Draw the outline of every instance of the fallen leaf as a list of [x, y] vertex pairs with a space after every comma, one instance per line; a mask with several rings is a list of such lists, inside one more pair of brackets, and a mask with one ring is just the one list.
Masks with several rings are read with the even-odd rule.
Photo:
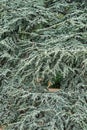
[[56, 92], [61, 89], [53, 88], [48, 88], [49, 92]]
[[48, 81], [48, 89], [52, 84], [52, 82], [50, 81]]

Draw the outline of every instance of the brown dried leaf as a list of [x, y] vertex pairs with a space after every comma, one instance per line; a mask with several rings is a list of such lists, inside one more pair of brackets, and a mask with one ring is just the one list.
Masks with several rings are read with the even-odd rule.
[[52, 82], [50, 81], [48, 81], [48, 89], [51, 85], [52, 87]]

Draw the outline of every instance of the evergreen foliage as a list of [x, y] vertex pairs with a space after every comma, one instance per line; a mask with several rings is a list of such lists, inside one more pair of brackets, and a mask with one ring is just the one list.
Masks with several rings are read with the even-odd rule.
[[[0, 125], [5, 127], [4, 130], [87, 130], [87, 67], [87, 1], [85, 0], [79, 1], [81, 0], [1, 0], [0, 3]], [[57, 86], [61, 87], [59, 91], [55, 93], [49, 93], [48, 88], [48, 84], [49, 80], [51, 82], [53, 87], [56, 88]]]

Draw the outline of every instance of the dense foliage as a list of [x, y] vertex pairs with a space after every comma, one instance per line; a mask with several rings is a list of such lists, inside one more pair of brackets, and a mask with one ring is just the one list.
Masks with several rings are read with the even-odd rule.
[[[4, 130], [87, 130], [87, 4], [86, 0], [37, 0], [1, 0], [0, 3], [0, 125], [5, 127]], [[50, 81], [54, 88], [58, 87], [59, 91], [55, 93], [49, 93], [48, 88], [48, 84]]]

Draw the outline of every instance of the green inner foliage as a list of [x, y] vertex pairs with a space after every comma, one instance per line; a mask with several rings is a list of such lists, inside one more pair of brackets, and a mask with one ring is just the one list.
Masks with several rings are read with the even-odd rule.
[[58, 71], [55, 77], [54, 75], [54, 79], [53, 77], [52, 82], [53, 82], [52, 85], [49, 86], [49, 88], [58, 88], [58, 90], [61, 86], [61, 82], [63, 81], [63, 77], [61, 73], [59, 72]]
[[[87, 130], [87, 1], [85, 0], [0, 0], [0, 126], [4, 127], [4, 130]], [[48, 90], [48, 87], [52, 88], [59, 88], [57, 92], [51, 94]], [[48, 82], [53, 83], [48, 86]]]

